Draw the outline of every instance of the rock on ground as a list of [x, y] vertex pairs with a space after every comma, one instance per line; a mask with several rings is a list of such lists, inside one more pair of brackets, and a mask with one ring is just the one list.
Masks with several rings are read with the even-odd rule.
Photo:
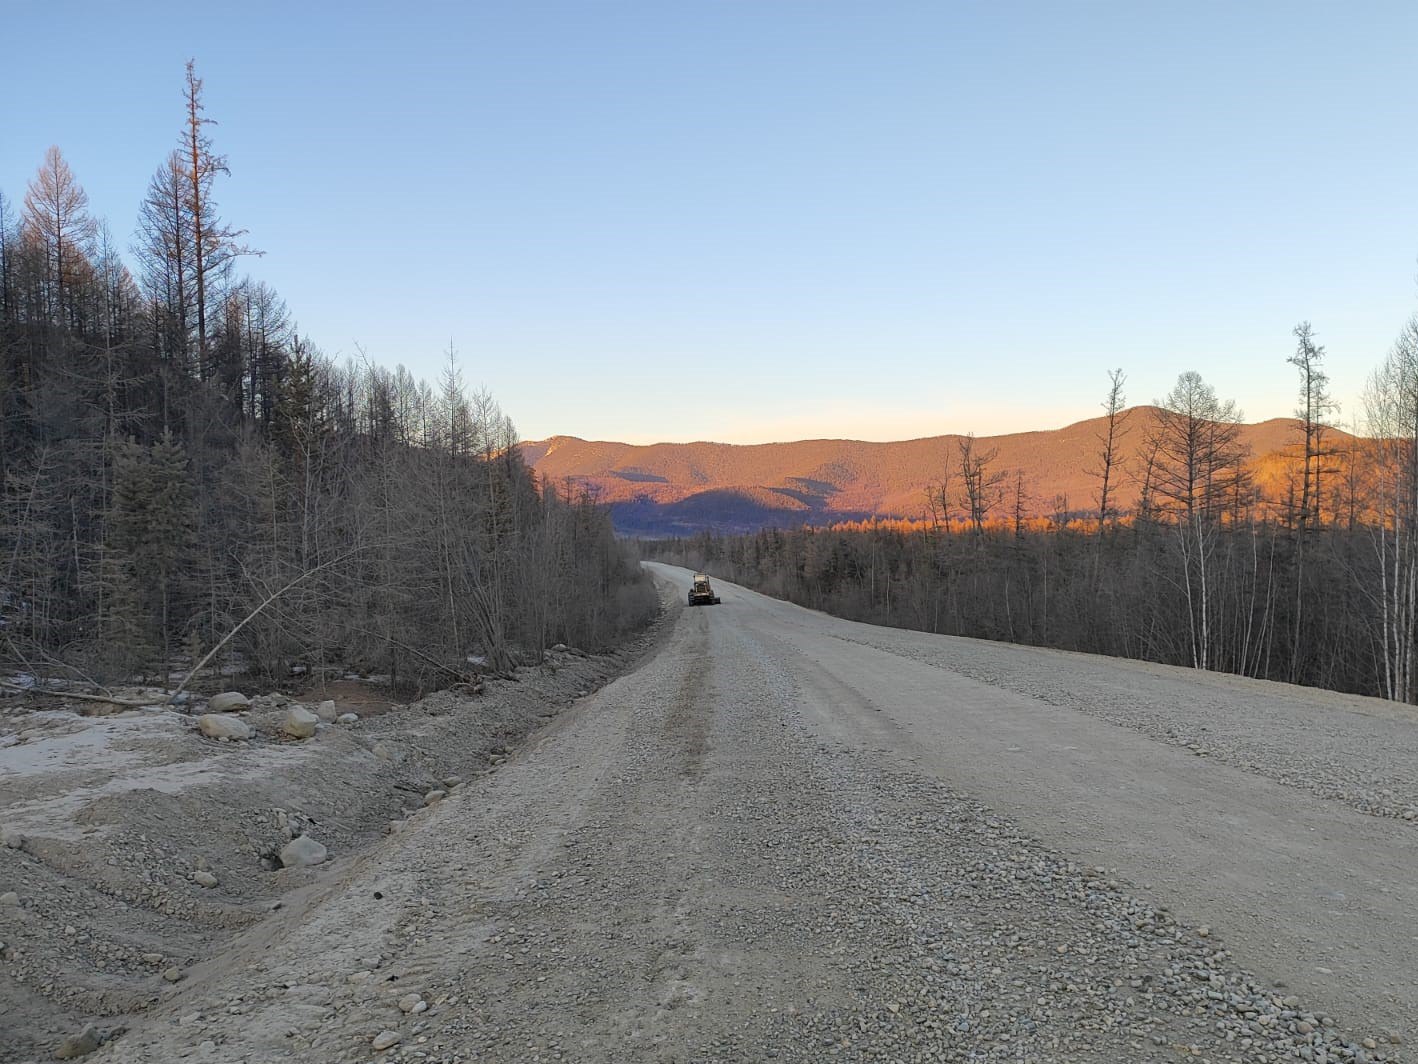
[[84, 1027], [80, 1033], [68, 1036], [64, 1038], [54, 1052], [55, 1059], [67, 1060], [87, 1055], [98, 1049], [101, 1043], [101, 1037], [97, 1028], [90, 1024]]
[[390, 1048], [397, 1044], [401, 1041], [401, 1035], [397, 1032], [389, 1030], [382, 1031], [373, 1038], [371, 1044], [373, 1049], [377, 1051], [382, 1051]]
[[252, 728], [244, 721], [238, 717], [222, 713], [207, 713], [198, 718], [198, 727], [202, 734], [210, 738], [244, 740], [250, 739], [254, 733]]
[[323, 863], [327, 857], [327, 850], [324, 845], [306, 835], [301, 835], [293, 839], [280, 850], [279, 857], [283, 867], [304, 867]]
[[246, 695], [235, 691], [229, 691], [212, 696], [208, 701], [208, 710], [212, 713], [226, 713], [249, 708], [250, 702]]
[[308, 738], [314, 735], [320, 722], [319, 716], [305, 707], [293, 704], [287, 711], [282, 724], [282, 733], [295, 738]]

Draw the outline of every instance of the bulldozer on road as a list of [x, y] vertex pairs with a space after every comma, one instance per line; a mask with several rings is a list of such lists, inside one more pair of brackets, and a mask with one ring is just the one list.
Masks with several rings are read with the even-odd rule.
[[688, 605], [693, 606], [715, 604], [719, 604], [721, 600], [713, 591], [708, 576], [697, 572], [693, 577], [691, 587], [688, 593]]

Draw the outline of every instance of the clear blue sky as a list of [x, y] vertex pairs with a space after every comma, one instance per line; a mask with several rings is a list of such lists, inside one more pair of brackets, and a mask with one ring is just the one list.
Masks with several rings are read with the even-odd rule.
[[883, 439], [971, 430], [981, 434], [1060, 425], [1096, 413], [1110, 366], [1127, 370], [1130, 402], [1161, 397], [1181, 370], [1197, 369], [1254, 421], [1293, 409], [1292, 325], [1312, 319], [1349, 418], [1365, 379], [1418, 301], [1418, 3], [1056, 3], [617, 2], [169, 4], [8, 0], [0, 14], [7, 100], [0, 110], [0, 189], [18, 201], [49, 143], [59, 144], [102, 215], [126, 245], [147, 181], [178, 136], [184, 60], [196, 57], [217, 144], [232, 166], [217, 195], [223, 215], [266, 252], [248, 271], [276, 286], [319, 347], [435, 375], [451, 339], [470, 382], [487, 385], [529, 439], [561, 432], [595, 438], [753, 441], [830, 435]]

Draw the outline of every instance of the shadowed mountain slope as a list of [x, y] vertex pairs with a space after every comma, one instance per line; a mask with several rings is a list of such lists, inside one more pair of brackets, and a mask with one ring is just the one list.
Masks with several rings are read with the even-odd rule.
[[[925, 516], [927, 488], [951, 477], [954, 495], [959, 487], [960, 435], [941, 436], [882, 443], [847, 440], [816, 440], [748, 445], [705, 442], [635, 445], [562, 436], [521, 444], [526, 461], [545, 479], [585, 486], [611, 505], [617, 528], [628, 535], [673, 535], [708, 529], [734, 532], [871, 518], [916, 518]], [[976, 438], [976, 454], [998, 450], [989, 469], [1006, 473], [1012, 486], [1016, 471], [1022, 471], [1032, 517], [1054, 512], [1057, 498], [1065, 495], [1070, 512], [1096, 510], [1098, 455], [1106, 421], [1098, 417], [1059, 429]], [[1242, 427], [1241, 436], [1258, 476], [1274, 481], [1292, 464], [1284, 458], [1299, 444], [1299, 424], [1291, 419], [1275, 419]], [[1152, 406], [1131, 410], [1121, 448], [1123, 470], [1118, 482], [1118, 504], [1124, 511], [1136, 503], [1144, 440], [1157, 418]], [[1326, 443], [1342, 449], [1352, 437], [1333, 429]]]

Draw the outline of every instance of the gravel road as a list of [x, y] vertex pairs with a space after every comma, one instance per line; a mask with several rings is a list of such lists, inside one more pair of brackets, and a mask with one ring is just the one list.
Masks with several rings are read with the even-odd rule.
[[[563, 713], [504, 763], [466, 783], [331, 879], [248, 931], [91, 1059], [106, 1061], [1074, 1061], [1397, 1061], [1418, 1018], [1413, 912], [1418, 901], [1418, 830], [1399, 815], [1369, 815], [1346, 788], [1309, 787], [1296, 766], [1323, 764], [1336, 780], [1418, 779], [1415, 719], [1378, 703], [1097, 659], [850, 625], [723, 584], [721, 607], [673, 610], [657, 653]], [[1178, 741], [1224, 719], [1209, 757]], [[670, 601], [682, 602], [687, 572], [656, 565]]]

